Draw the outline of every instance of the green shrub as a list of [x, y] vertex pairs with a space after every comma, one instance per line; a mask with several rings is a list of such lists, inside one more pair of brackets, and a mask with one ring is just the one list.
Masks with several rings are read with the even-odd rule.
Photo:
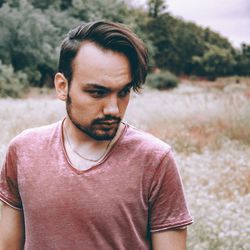
[[148, 75], [146, 83], [148, 86], [162, 90], [163, 89], [168, 89], [177, 87], [179, 82], [178, 78], [172, 73], [168, 71], [163, 71], [163, 72], [151, 74]]
[[28, 79], [26, 74], [20, 71], [14, 72], [13, 66], [9, 65], [4, 65], [0, 60], [0, 97], [12, 97], [14, 98], [21, 97], [27, 87], [27, 79]]

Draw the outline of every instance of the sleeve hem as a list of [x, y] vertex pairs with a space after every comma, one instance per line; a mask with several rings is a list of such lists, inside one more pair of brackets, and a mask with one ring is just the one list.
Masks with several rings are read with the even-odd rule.
[[175, 223], [162, 225], [158, 226], [155, 227], [150, 230], [151, 233], [158, 232], [171, 229], [176, 229], [180, 228], [180, 229], [193, 223], [193, 219], [192, 218], [187, 220], [186, 220]]
[[0, 194], [0, 201], [1, 201], [6, 204], [15, 209], [22, 211], [23, 210], [22, 207], [19, 207], [15, 204], [4, 197], [3, 198], [2, 194]]

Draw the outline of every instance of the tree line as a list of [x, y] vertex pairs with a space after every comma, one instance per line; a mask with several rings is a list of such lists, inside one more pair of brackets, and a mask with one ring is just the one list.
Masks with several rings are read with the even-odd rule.
[[150, 56], [150, 70], [154, 71], [155, 69], [168, 70], [177, 75], [194, 75], [214, 79], [219, 76], [238, 75], [250, 75], [250, 44], [242, 44], [240, 49], [234, 48], [226, 38], [208, 28], [202, 28], [195, 24], [173, 16], [169, 13], [163, 0], [148, 0], [146, 8], [140, 8], [133, 5], [133, 1], [125, 0], [40, 0], [0, 0], [0, 87], [5, 84], [5, 89], [11, 88], [9, 85], [15, 77], [19, 89], [23, 83], [28, 81], [30, 85], [42, 87], [51, 85], [53, 76], [56, 71], [60, 43], [68, 30], [82, 22], [104, 19], [123, 23], [128, 25], [146, 42]]

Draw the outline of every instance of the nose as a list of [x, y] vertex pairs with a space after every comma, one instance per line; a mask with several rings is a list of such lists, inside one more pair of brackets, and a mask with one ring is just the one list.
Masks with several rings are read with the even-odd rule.
[[107, 99], [105, 104], [103, 110], [104, 115], [108, 115], [117, 116], [119, 115], [119, 110], [117, 97], [115, 96], [109, 96], [111, 97]]

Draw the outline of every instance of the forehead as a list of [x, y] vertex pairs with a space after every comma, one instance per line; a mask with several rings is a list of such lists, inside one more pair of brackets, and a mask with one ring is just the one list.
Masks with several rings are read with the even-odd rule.
[[105, 83], [106, 80], [112, 82], [113, 79], [115, 81], [127, 83], [131, 81], [131, 73], [130, 64], [128, 58], [123, 54], [119, 52], [113, 51], [109, 49], [104, 49], [92, 42], [83, 42], [73, 62], [73, 78], [81, 78], [82, 81], [97, 81], [96, 83], [100, 82]]

